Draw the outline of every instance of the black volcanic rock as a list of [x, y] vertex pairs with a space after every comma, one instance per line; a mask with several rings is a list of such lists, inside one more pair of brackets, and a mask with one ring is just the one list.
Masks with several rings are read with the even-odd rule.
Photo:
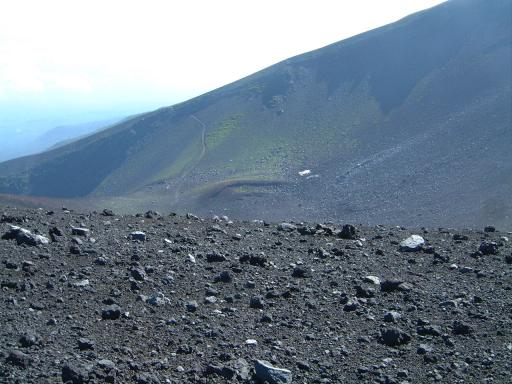
[[102, 309], [102, 319], [107, 320], [118, 320], [121, 314], [121, 309], [118, 305], [114, 304], [109, 306]]
[[499, 251], [498, 244], [495, 242], [491, 242], [485, 241], [481, 243], [479, 247], [479, 251], [484, 255], [495, 255], [499, 253]]
[[29, 332], [21, 336], [20, 340], [19, 341], [20, 345], [25, 348], [30, 347], [36, 344], [38, 340], [38, 336], [36, 334]]
[[15, 350], [10, 352], [6, 360], [6, 362], [19, 367], [23, 368], [27, 368], [30, 364], [32, 360], [30, 356], [20, 351]]
[[398, 346], [409, 343], [411, 340], [411, 336], [407, 333], [398, 328], [388, 328], [381, 331], [380, 339], [382, 343], [391, 346]]
[[400, 286], [403, 282], [402, 280], [394, 279], [389, 279], [380, 282], [380, 288], [382, 292], [392, 292], [398, 290]]
[[[512, 255], [512, 245], [496, 233], [466, 230], [428, 229], [428, 242], [440, 255], [449, 255], [449, 262], [433, 264], [431, 253], [404, 254], [397, 251], [398, 242], [409, 235], [408, 229], [357, 226], [357, 240], [345, 240], [325, 233], [303, 236], [297, 231], [277, 231], [275, 223], [267, 226], [257, 222], [235, 220], [226, 226], [227, 234], [209, 232], [214, 220], [162, 214], [152, 219], [127, 215], [119, 216], [106, 226], [102, 213], [87, 213], [87, 227], [94, 230], [95, 244], [83, 238], [83, 255], [78, 257], [67, 252], [74, 239], [68, 236], [39, 248], [20, 246], [13, 240], [0, 239], [1, 339], [0, 382], [40, 383], [42, 377], [54, 382], [110, 382], [233, 383], [256, 384], [255, 360], [266, 360], [288, 378], [288, 370], [296, 382], [360, 382], [366, 380], [432, 382], [434, 369], [444, 382], [482, 382], [490, 376], [500, 383], [509, 380], [507, 345], [512, 335], [508, 322], [510, 268], [502, 256], [468, 257], [483, 240], [498, 243], [501, 255]], [[85, 214], [56, 211], [51, 217], [37, 210], [2, 208], [6, 215], [25, 217], [25, 226], [35, 233], [45, 233], [64, 222], [81, 223]], [[125, 238], [134, 228], [151, 235], [150, 241], [138, 242]], [[214, 249], [229, 257], [226, 261], [209, 263], [205, 256]], [[138, 268], [145, 280], [136, 280], [130, 271]], [[93, 246], [99, 253], [90, 258], [85, 250]], [[231, 233], [245, 234], [242, 240], [232, 240]], [[468, 237], [463, 241], [453, 239], [453, 232]], [[321, 258], [317, 253], [322, 248], [332, 256]], [[0, 231], [8, 230], [8, 223], [0, 223]], [[251, 263], [251, 255], [265, 260]], [[305, 222], [300, 224], [314, 229], [317, 225]], [[190, 262], [188, 255], [195, 255], [196, 263]], [[100, 256], [109, 262], [95, 263]], [[342, 258], [334, 249], [344, 249]]]
[[31, 246], [35, 246], [48, 244], [49, 240], [45, 237], [40, 235], [34, 234], [28, 230], [17, 226], [11, 225], [8, 231], [2, 235], [2, 239], [10, 240], [11, 239], [15, 239], [18, 245], [25, 244]]
[[95, 347], [95, 343], [92, 341], [86, 338], [81, 338], [79, 339], [78, 340], [78, 346], [80, 350], [93, 350]]
[[296, 278], [306, 278], [311, 277], [311, 271], [306, 268], [302, 266], [295, 266], [292, 272], [292, 276]]
[[207, 261], [210, 262], [222, 262], [227, 260], [227, 258], [223, 255], [215, 251], [207, 253], [206, 258]]
[[354, 226], [350, 225], [344, 225], [338, 235], [340, 238], [345, 239], [354, 239], [356, 236], [356, 230]]
[[78, 364], [66, 364], [62, 367], [61, 374], [62, 382], [68, 384], [66, 383], [79, 384], [83, 384], [89, 382], [89, 373], [90, 369], [84, 365]]
[[462, 321], [456, 320], [453, 323], [453, 333], [456, 335], [469, 335], [469, 334], [473, 333], [473, 328], [468, 324]]

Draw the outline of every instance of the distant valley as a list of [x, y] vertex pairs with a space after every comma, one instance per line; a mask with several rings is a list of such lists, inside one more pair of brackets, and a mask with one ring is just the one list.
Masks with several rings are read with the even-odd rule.
[[[96, 131], [101, 130], [121, 121], [123, 116], [100, 118], [94, 121], [80, 122], [72, 122], [82, 120], [63, 117], [44, 116], [30, 120], [29, 118], [10, 121], [7, 119], [0, 124], [0, 133], [2, 137], [0, 144], [0, 161], [9, 160], [13, 158], [39, 153], [81, 138]], [[71, 122], [62, 124], [62, 121], [71, 121]]]

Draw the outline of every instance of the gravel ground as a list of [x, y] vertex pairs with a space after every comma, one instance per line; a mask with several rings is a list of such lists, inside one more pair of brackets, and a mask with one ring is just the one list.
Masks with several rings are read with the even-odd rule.
[[132, 216], [118, 216], [111, 212], [80, 214], [63, 209], [57, 212], [0, 207], [0, 279], [1, 283], [0, 374], [1, 383], [256, 383], [260, 382], [277, 383], [508, 383], [512, 376], [512, 247], [509, 234], [490, 227], [477, 231], [432, 228], [412, 229], [393, 227], [337, 227], [328, 224], [296, 223], [231, 222], [228, 218], [201, 219], [194, 216], [161, 215], [155, 212]]

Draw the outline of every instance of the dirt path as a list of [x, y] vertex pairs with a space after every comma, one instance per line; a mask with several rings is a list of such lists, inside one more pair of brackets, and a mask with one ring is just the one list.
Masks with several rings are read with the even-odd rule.
[[186, 176], [188, 176], [193, 169], [198, 165], [203, 158], [206, 152], [206, 145], [205, 141], [206, 129], [207, 127], [205, 123], [194, 115], [190, 115], [190, 117], [200, 124], [202, 128], [201, 137], [201, 152], [194, 164], [187, 168], [183, 170], [177, 181], [175, 190], [174, 191], [173, 205], [178, 201], [181, 187], [184, 181]]
[[198, 160], [196, 161], [199, 163], [201, 161], [205, 154], [206, 150], [205, 137], [206, 129], [206, 125], [200, 119], [193, 115], [191, 115], [191, 118], [198, 122], [202, 127], [201, 141], [202, 145], [202, 150]]

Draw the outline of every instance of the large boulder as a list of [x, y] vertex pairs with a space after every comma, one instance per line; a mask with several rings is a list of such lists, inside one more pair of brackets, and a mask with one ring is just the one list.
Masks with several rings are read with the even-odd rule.
[[140, 231], [135, 231], [130, 233], [129, 237], [131, 240], [135, 240], [143, 242], [146, 241], [146, 235], [144, 232]]
[[488, 241], [483, 241], [480, 245], [479, 247], [479, 251], [484, 255], [497, 255], [499, 252], [498, 244], [496, 242]]
[[270, 384], [287, 384], [292, 383], [292, 374], [290, 370], [275, 367], [271, 365], [268, 361], [262, 360], [256, 360], [255, 365], [255, 369], [256, 377], [263, 382], [267, 382]]
[[92, 369], [92, 367], [81, 364], [77, 364], [73, 363], [73, 364], [68, 363], [63, 365], [61, 374], [62, 382], [64, 383], [81, 384], [89, 382], [89, 373]]
[[86, 228], [77, 227], [71, 226], [72, 231], [72, 235], [78, 236], [87, 237], [90, 235], [90, 230]]
[[400, 251], [405, 252], [415, 252], [420, 251], [425, 243], [425, 241], [421, 236], [417, 235], [411, 235], [411, 236], [401, 242], [399, 246]]
[[26, 244], [31, 246], [44, 245], [49, 243], [49, 239], [43, 236], [31, 233], [29, 230], [16, 226], [10, 224], [10, 228], [1, 238], [9, 240], [15, 238], [18, 244]]
[[338, 237], [345, 239], [351, 240], [356, 239], [356, 228], [353, 226], [348, 224], [343, 226], [341, 231], [338, 233]]
[[407, 333], [397, 328], [389, 328], [381, 330], [380, 341], [384, 344], [388, 346], [394, 347], [408, 343], [411, 341], [411, 336]]
[[290, 232], [295, 231], [297, 228], [297, 226], [291, 223], [284, 222], [280, 224], [279, 224], [277, 228], [279, 231]]

